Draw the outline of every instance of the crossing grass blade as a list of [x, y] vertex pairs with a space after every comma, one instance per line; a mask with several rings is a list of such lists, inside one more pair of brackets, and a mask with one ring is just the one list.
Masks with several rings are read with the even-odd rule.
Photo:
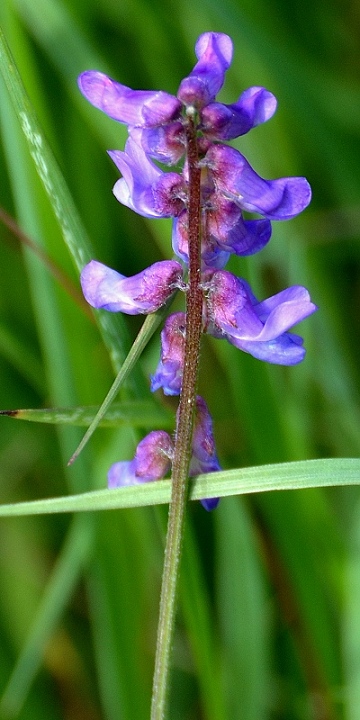
[[[216, 472], [199, 476], [191, 482], [190, 500], [215, 497], [224, 497], [240, 494], [248, 494], [290, 490], [309, 489], [319, 487], [342, 487], [360, 484], [360, 460], [355, 458], [347, 459], [322, 459], [253, 467]], [[136, 507], [168, 503], [170, 499], [170, 481], [163, 480], [119, 489], [94, 491], [70, 496], [10, 504], [0, 505], [0, 516], [8, 517], [13, 516], [67, 512], [81, 512]]]

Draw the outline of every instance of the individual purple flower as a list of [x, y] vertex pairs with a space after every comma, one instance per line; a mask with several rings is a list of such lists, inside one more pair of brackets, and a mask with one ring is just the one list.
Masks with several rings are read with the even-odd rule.
[[236, 149], [226, 145], [218, 144], [210, 147], [203, 161], [204, 166], [210, 168], [217, 191], [236, 204], [243, 210], [259, 213], [270, 220], [285, 220], [293, 218], [307, 207], [311, 199], [311, 187], [304, 177], [289, 177], [272, 180], [265, 180], [256, 173], [242, 154]]
[[[194, 426], [192, 445], [192, 457], [190, 463], [189, 473], [190, 477], [205, 473], [209, 473], [221, 470], [216, 452], [215, 443], [213, 432], [213, 426], [212, 419], [205, 401], [201, 396], [197, 396], [196, 400]], [[208, 499], [202, 499], [201, 503], [205, 509], [209, 511], [216, 508], [220, 498], [210, 498]]]
[[170, 436], [166, 431], [151, 431], [145, 438], [139, 442], [133, 460], [129, 461], [121, 461], [112, 465], [108, 473], [108, 488], [114, 488], [132, 485], [157, 480], [163, 478], [170, 470], [174, 447], [173, 442]]
[[161, 170], [148, 158], [143, 150], [133, 139], [129, 138], [125, 147], [125, 151], [109, 151], [110, 156], [124, 177], [116, 182], [113, 191], [115, 196], [121, 203], [143, 216], [150, 218], [157, 218], [174, 217], [180, 213], [184, 207], [186, 200], [186, 185], [181, 175], [174, 173], [165, 173]]
[[219, 249], [241, 256], [248, 256], [256, 253], [263, 249], [270, 239], [272, 231], [271, 223], [268, 219], [245, 220], [238, 205], [219, 193], [213, 192], [209, 201], [209, 207], [206, 214], [206, 227], [209, 237], [216, 241]]
[[233, 45], [229, 36], [221, 33], [216, 33], [208, 32], [201, 35], [198, 39], [195, 46], [195, 51], [198, 61], [191, 73], [180, 84], [177, 96], [184, 105], [196, 107], [197, 110], [201, 109], [213, 101], [221, 88], [224, 82], [225, 73], [231, 63], [233, 51]]
[[227, 105], [216, 102], [211, 103], [204, 107], [201, 114], [201, 129], [206, 135], [208, 139], [223, 140], [231, 140], [249, 132], [254, 127], [269, 120], [276, 111], [277, 103], [276, 99], [273, 94], [264, 88], [260, 87], [250, 87], [241, 94], [237, 102], [233, 104]]
[[305, 350], [302, 346], [302, 338], [287, 331], [293, 326], [315, 312], [317, 308], [311, 301], [308, 291], [303, 286], [293, 286], [261, 302], [257, 300], [246, 281], [226, 271], [215, 271], [208, 283], [205, 317], [206, 331], [218, 337], [224, 337], [232, 344], [259, 359], [272, 363], [284, 365], [293, 365], [302, 361], [305, 355]]
[[176, 261], [166, 260], [155, 263], [138, 274], [131, 277], [127, 277], [93, 259], [82, 270], [80, 279], [84, 296], [88, 303], [95, 308], [107, 310], [111, 312], [123, 312], [130, 315], [153, 313], [164, 305], [176, 288], [182, 287], [182, 280], [183, 272], [180, 264]]
[[[170, 435], [164, 431], [152, 431], [138, 443], [134, 458], [130, 461], [120, 461], [111, 466], [108, 473], [108, 485], [110, 489], [144, 483], [162, 479], [169, 473], [174, 452], [174, 443]], [[205, 401], [199, 395], [196, 400], [194, 432], [192, 443], [192, 457], [189, 469], [189, 476], [193, 477], [199, 474], [213, 472], [221, 469], [216, 454], [212, 425], [212, 420]], [[219, 502], [219, 498], [201, 499], [202, 505], [208, 510], [214, 509]]]
[[[205, 271], [208, 268], [219, 269], [224, 267], [228, 262], [230, 255], [229, 250], [222, 247], [210, 233], [204, 231], [201, 241], [201, 253], [202, 267]], [[189, 261], [188, 240], [188, 214], [186, 209], [176, 218], [174, 218], [172, 232], [172, 246], [175, 254], [187, 265]], [[206, 226], [207, 220], [207, 212], [204, 210], [202, 214], [204, 226]]]
[[[203, 269], [209, 268], [220, 269], [226, 265], [232, 253], [241, 256], [247, 256], [257, 253], [269, 242], [272, 230], [270, 221], [266, 219], [250, 220], [245, 220], [239, 207], [219, 193], [204, 193], [202, 216], [202, 226], [204, 230], [202, 234], [201, 249], [201, 254]], [[188, 264], [188, 214], [185, 208], [178, 217], [174, 219], [172, 234], [172, 246], [175, 254]]]
[[146, 154], [155, 160], [166, 165], [173, 165], [179, 162], [183, 156], [185, 152], [186, 139], [182, 120], [177, 120], [164, 125], [160, 125], [152, 128], [132, 126], [128, 127], [130, 138], [139, 145]]
[[185, 331], [186, 315], [182, 312], [177, 312], [169, 316], [166, 320], [161, 335], [161, 354], [160, 361], [154, 375], [151, 378], [151, 391], [154, 392], [161, 387], [166, 395], [179, 395], [181, 390], [182, 383], [186, 335]]

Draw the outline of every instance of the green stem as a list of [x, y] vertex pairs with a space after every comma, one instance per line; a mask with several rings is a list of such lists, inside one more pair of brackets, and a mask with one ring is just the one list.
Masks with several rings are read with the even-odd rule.
[[196, 130], [193, 114], [189, 111], [187, 127], [187, 154], [189, 178], [188, 222], [189, 268], [189, 282], [186, 305], [186, 337], [183, 379], [178, 412], [172, 476], [172, 496], [170, 504], [161, 594], [151, 713], [151, 720], [164, 720], [169, 686], [170, 660], [175, 618], [179, 571], [187, 499], [188, 479], [188, 472], [191, 455], [194, 411], [196, 396], [202, 323], [201, 257], [200, 186], [201, 172], [198, 166], [198, 152]]

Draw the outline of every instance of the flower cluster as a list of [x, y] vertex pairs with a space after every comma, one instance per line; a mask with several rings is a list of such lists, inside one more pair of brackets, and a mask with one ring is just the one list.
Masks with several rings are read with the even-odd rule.
[[[195, 118], [198, 150], [198, 166], [201, 170], [200, 210], [201, 220], [201, 258], [203, 301], [203, 332], [225, 339], [236, 347], [264, 361], [290, 366], [302, 361], [305, 354], [301, 338], [289, 329], [316, 310], [305, 287], [293, 286], [263, 301], [258, 301], [247, 282], [224, 269], [231, 254], [246, 256], [259, 252], [271, 240], [271, 220], [286, 220], [294, 217], [308, 206], [312, 190], [304, 177], [287, 177], [268, 181], [259, 176], [240, 152], [223, 142], [239, 137], [272, 117], [277, 105], [274, 95], [264, 88], [255, 86], [244, 91], [235, 103], [227, 105], [215, 100], [232, 59], [232, 40], [225, 34], [208, 32], [200, 35], [195, 47], [197, 62], [189, 75], [182, 80], [176, 96], [160, 91], [133, 90], [96, 71], [85, 71], [79, 78], [79, 89], [91, 103], [114, 119], [127, 125], [129, 134], [124, 151], [108, 151], [122, 176], [115, 184], [113, 191], [117, 200], [145, 218], [172, 218], [172, 248], [177, 259], [158, 262], [129, 279], [93, 259], [82, 271], [81, 281], [85, 298], [93, 307], [131, 314], [154, 312], [162, 306], [176, 290], [187, 290], [186, 273], [189, 260], [189, 226], [188, 215], [189, 181], [186, 132], [188, 117]], [[158, 479], [165, 476], [170, 467], [173, 453], [173, 441], [167, 433], [159, 431], [151, 433], [139, 443], [133, 461], [114, 464], [109, 473], [109, 487]], [[185, 313], [178, 312], [168, 316], [161, 334], [161, 359], [151, 381], [151, 391], [161, 388], [168, 396], [181, 393], [185, 340]], [[214, 444], [211, 418], [204, 400], [198, 396], [196, 403], [190, 475], [219, 470]], [[158, 164], [178, 167], [183, 159], [182, 172], [161, 168]], [[213, 509], [216, 499], [202, 501], [206, 509]], [[259, 215], [255, 219], [246, 217], [245, 212]]]

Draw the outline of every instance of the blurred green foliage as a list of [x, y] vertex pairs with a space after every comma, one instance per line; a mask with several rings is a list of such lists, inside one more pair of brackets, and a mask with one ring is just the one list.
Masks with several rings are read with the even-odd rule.
[[[194, 64], [194, 41], [204, 30], [224, 31], [233, 38], [236, 53], [221, 97], [232, 103], [248, 85], [265, 85], [280, 101], [275, 118], [234, 143], [263, 176], [306, 175], [313, 188], [313, 205], [295, 221], [275, 224], [272, 241], [258, 257], [232, 261], [232, 270], [249, 278], [258, 295], [265, 297], [292, 283], [307, 285], [320, 311], [301, 328], [308, 352], [305, 362], [294, 369], [267, 366], [223, 343], [204, 338], [200, 386], [214, 417], [219, 457], [224, 468], [320, 457], [358, 457], [360, 446], [360, 5], [353, 0], [232, 0], [192, 2], [182, 0], [2, 0], [0, 21], [26, 88], [73, 197], [97, 258], [129, 275], [170, 253], [170, 223], [144, 220], [118, 204], [110, 191], [117, 175], [105, 151], [124, 147], [125, 129], [87, 104], [77, 89], [76, 77], [85, 68], [105, 71], [124, 84], [140, 88], [159, 88], [172, 92]], [[216, 513], [208, 516], [198, 504], [191, 505], [184, 554], [179, 620], [175, 642], [171, 720], [358, 720], [360, 711], [360, 505], [358, 488], [296, 491], [223, 499]], [[164, 508], [141, 508], [76, 517], [35, 517], [1, 520], [0, 595], [0, 719], [144, 720], [148, 719], [166, 515]], [[79, 290], [78, 276], [52, 208], [37, 175], [5, 88], [1, 85], [0, 206], [66, 275], [66, 283], [55, 278], [48, 266], [4, 221], [0, 221], [0, 408], [59, 407], [102, 403], [115, 372], [100, 334], [81, 301], [69, 295], [69, 283]], [[69, 470], [65, 465], [81, 436], [78, 428], [27, 424], [2, 417], [0, 441], [0, 502], [12, 502], [104, 487], [110, 462], [132, 456], [139, 430], [131, 425], [98, 430], [77, 463]], [[148, 375], [158, 360], [158, 336], [154, 337], [123, 397], [148, 399]], [[136, 318], [125, 319], [119, 338], [126, 352], [140, 325]]]

